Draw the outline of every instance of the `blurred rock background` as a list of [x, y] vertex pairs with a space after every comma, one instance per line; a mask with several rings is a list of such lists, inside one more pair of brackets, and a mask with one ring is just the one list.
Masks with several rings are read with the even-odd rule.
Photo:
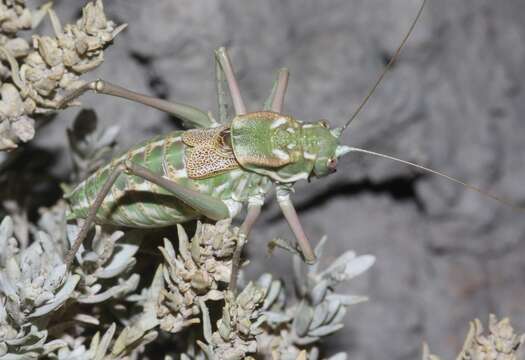
[[[378, 261], [368, 275], [355, 282], [347, 291], [369, 295], [370, 301], [347, 316], [347, 327], [336, 337], [329, 338], [329, 351], [346, 350], [352, 359], [419, 359], [423, 340], [428, 341], [432, 351], [450, 358], [459, 351], [470, 320], [476, 317], [486, 320], [489, 313], [511, 317], [518, 330], [525, 330], [525, 261], [525, 224], [522, 214], [443, 180], [385, 160], [354, 155], [341, 162], [337, 174], [323, 180], [297, 184], [295, 202], [308, 234], [315, 243], [325, 233], [329, 238], [329, 252], [335, 257], [347, 249], [377, 255]], [[228, 45], [246, 102], [254, 111], [267, 96], [278, 67], [289, 66], [291, 76], [285, 112], [304, 120], [328, 119], [333, 125], [342, 125], [367, 92], [401, 40], [420, 4], [420, 0], [266, 0], [199, 0], [105, 0], [108, 16], [130, 26], [106, 53], [106, 61], [95, 76], [141, 92], [194, 105], [215, 112], [213, 48]], [[430, 0], [423, 16], [400, 59], [358, 119], [352, 125], [346, 137], [348, 143], [415, 161], [461, 178], [518, 202], [525, 203], [524, 111], [525, 3], [519, 0]], [[95, 108], [103, 125], [117, 124], [122, 128], [119, 140], [122, 148], [178, 127], [176, 119], [152, 109], [115, 98], [89, 94], [81, 98], [85, 106]], [[268, 257], [265, 243], [274, 236], [292, 236], [271, 196], [246, 252], [252, 262], [249, 276], [273, 268], [285, 277], [291, 267], [290, 255], [279, 251]], [[65, 131], [71, 124], [79, 109], [68, 109], [40, 130], [28, 156], [55, 163], [53, 177], [65, 178], [70, 168]], [[64, 23], [77, 16], [83, 2], [55, 0], [55, 9]], [[43, 189], [43, 195], [59, 196], [57, 189]], [[51, 32], [48, 22], [41, 31]]]

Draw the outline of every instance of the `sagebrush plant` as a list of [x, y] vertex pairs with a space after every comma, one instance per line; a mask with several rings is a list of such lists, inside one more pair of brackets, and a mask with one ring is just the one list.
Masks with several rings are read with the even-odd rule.
[[[346, 252], [323, 269], [323, 250], [327, 239], [322, 239], [314, 252], [320, 260], [314, 266], [306, 266], [293, 246], [282, 240], [275, 240], [273, 244], [289, 251], [293, 257], [294, 281], [288, 293], [282, 281], [267, 273], [241, 287], [237, 293], [228, 290], [235, 248], [240, 235], [230, 219], [211, 224], [198, 222], [192, 231], [180, 225], [163, 240], [159, 249], [148, 249], [144, 243], [161, 243], [156, 232], [97, 226], [77, 254], [73, 266], [68, 269], [64, 259], [82, 224], [66, 220], [67, 202], [61, 199], [53, 206], [40, 209], [37, 221], [30, 221], [23, 203], [2, 200], [5, 215], [0, 225], [0, 359], [222, 359], [347, 359], [344, 353], [333, 354], [322, 347], [323, 339], [341, 329], [348, 308], [364, 301], [366, 297], [337, 293], [337, 286], [367, 271], [375, 261], [373, 256]], [[84, 84], [81, 75], [94, 69], [103, 62], [104, 50], [125, 26], [116, 24], [106, 18], [101, 0], [88, 3], [83, 9], [81, 18], [74, 24], [62, 26], [50, 4], [35, 10], [28, 9], [24, 0], [0, 0], [0, 150], [17, 151], [18, 144], [32, 140], [39, 117], [53, 113], [64, 93]], [[68, 134], [73, 165], [69, 182], [61, 185], [65, 190], [88, 176], [113, 155], [119, 128], [97, 129], [95, 112], [83, 109]], [[473, 322], [459, 359], [516, 359], [524, 337], [515, 334], [507, 318], [499, 322], [491, 315], [488, 335], [484, 335], [480, 321]], [[50, 36], [32, 34], [32, 41], [28, 41], [26, 31], [34, 31], [43, 18], [50, 18], [55, 33]], [[439, 359], [424, 348], [423, 360]]]
[[[36, 11], [31, 11], [26, 7], [25, 0], [2, 0], [0, 7], [0, 74], [0, 99], [0, 151], [16, 148], [18, 142], [27, 142], [33, 138], [35, 131], [35, 116], [52, 112], [57, 106], [63, 91], [75, 89], [84, 84], [81, 75], [93, 70], [103, 62], [103, 52], [106, 47], [127, 25], [118, 25], [106, 19], [101, 1], [90, 3], [83, 8], [82, 16], [76, 23], [63, 26], [49, 4]], [[50, 36], [32, 35], [31, 42], [19, 36], [20, 31], [36, 28], [47, 13], [53, 26], [54, 34]]]

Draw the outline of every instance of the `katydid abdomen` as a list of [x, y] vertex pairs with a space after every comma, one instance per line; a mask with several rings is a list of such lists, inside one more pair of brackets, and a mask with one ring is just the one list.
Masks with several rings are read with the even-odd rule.
[[[114, 159], [77, 186], [68, 196], [70, 203], [69, 219], [86, 218], [91, 205], [112, 171], [116, 166], [126, 160], [142, 166], [157, 174], [186, 187], [222, 200], [227, 204], [232, 218], [240, 210], [242, 203], [252, 196], [266, 192], [270, 183], [265, 177], [239, 168], [229, 170], [204, 178], [199, 179], [188, 177], [186, 154], [188, 147], [183, 141], [184, 131], [176, 131], [169, 134], [151, 139], [134, 147], [121, 156]], [[139, 177], [121, 173], [97, 213], [97, 222], [101, 224], [111, 224], [139, 228], [150, 228], [167, 226], [192, 220], [203, 216], [161, 187]]]

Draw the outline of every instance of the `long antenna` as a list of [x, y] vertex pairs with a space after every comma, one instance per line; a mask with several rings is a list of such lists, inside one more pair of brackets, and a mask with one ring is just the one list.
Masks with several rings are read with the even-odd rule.
[[525, 207], [515, 204], [508, 200], [501, 197], [488, 192], [484, 190], [453, 177], [438, 171], [425, 167], [421, 165], [404, 160], [391, 156], [384, 154], [360, 148], [350, 147], [349, 151], [359, 152], [395, 161], [407, 165], [417, 168], [430, 173], [444, 178], [448, 180], [461, 185], [465, 187], [470, 190], [475, 191], [504, 205], [519, 211], [525, 211]]
[[427, 0], [423, 0], [423, 1], [414, 20], [413, 21], [408, 31], [405, 35], [401, 43], [381, 74], [380, 75], [367, 95], [346, 123], [342, 129], [342, 133], [349, 125], [360, 113], [374, 93], [384, 78], [387, 73], [391, 69], [398, 58], [407, 41], [412, 33], [418, 21], [421, 16]]

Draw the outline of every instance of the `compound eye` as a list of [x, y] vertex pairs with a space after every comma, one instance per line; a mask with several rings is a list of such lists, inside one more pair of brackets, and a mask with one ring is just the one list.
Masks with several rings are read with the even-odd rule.
[[320, 120], [319, 123], [320, 126], [324, 128], [329, 128], [329, 124], [328, 121], [324, 120]]
[[328, 158], [327, 165], [328, 169], [333, 172], [336, 171], [337, 163], [337, 159], [335, 158], [330, 158], [329, 160]]

